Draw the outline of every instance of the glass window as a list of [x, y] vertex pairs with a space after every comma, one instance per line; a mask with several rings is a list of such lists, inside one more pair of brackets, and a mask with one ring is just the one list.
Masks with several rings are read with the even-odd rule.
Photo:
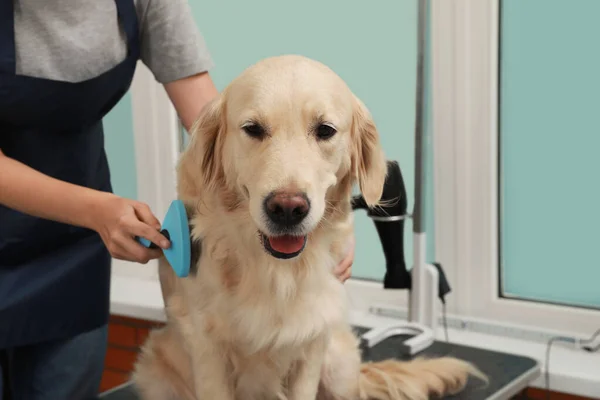
[[600, 182], [599, 178], [600, 162], [600, 53], [598, 49], [600, 0], [503, 0], [501, 4], [499, 85], [500, 213], [499, 217], [500, 257], [500, 296], [600, 309]]
[[132, 199], [137, 199], [137, 182], [136, 165], [131, 94], [127, 93], [113, 109], [107, 114], [103, 120], [104, 131], [105, 135], [105, 149], [111, 173], [111, 182], [115, 193], [120, 196]]

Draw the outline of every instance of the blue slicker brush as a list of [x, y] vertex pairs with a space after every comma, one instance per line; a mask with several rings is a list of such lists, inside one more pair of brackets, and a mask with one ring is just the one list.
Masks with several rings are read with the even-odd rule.
[[[163, 249], [163, 253], [178, 277], [187, 277], [190, 271], [191, 261], [191, 244], [187, 213], [184, 205], [181, 200], [174, 200], [170, 205], [162, 224], [160, 232], [171, 242], [171, 246], [167, 249]], [[159, 248], [157, 245], [144, 238], [136, 237], [137, 241], [144, 246], [148, 248]]]

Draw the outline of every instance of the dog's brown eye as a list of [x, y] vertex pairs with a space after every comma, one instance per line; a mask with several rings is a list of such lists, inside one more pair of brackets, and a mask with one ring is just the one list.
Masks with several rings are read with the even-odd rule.
[[325, 140], [330, 138], [337, 133], [336, 129], [329, 125], [325, 124], [321, 124], [317, 127], [316, 134], [318, 138], [318, 139]]
[[245, 132], [245, 133], [251, 137], [259, 139], [263, 138], [266, 134], [265, 130], [261, 125], [252, 123], [251, 124], [247, 124], [242, 127], [242, 128]]

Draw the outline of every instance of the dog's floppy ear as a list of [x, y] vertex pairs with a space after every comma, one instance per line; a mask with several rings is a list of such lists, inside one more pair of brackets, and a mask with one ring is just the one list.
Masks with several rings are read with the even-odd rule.
[[362, 101], [355, 96], [352, 127], [352, 145], [351, 164], [352, 172], [358, 181], [361, 193], [367, 204], [370, 207], [377, 205], [382, 195], [384, 185], [387, 173], [387, 167], [386, 158], [380, 143], [379, 134], [374, 121], [370, 113]]
[[178, 185], [179, 197], [183, 199], [197, 199], [200, 195], [199, 191], [200, 187], [206, 189], [216, 184], [224, 175], [221, 157], [223, 145], [225, 125], [224, 116], [224, 102], [221, 94], [205, 105], [190, 130], [191, 137], [187, 147], [180, 158], [178, 168]]

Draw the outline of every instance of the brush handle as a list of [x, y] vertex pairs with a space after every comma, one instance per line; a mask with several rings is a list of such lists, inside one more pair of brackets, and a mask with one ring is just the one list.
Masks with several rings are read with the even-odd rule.
[[[145, 247], [152, 249], [156, 249], [160, 247], [159, 246], [145, 238], [136, 236], [135, 239], [141, 244]], [[170, 236], [168, 231], [165, 229], [163, 229], [159, 232], [168, 239], [166, 240], [170, 240]]]

